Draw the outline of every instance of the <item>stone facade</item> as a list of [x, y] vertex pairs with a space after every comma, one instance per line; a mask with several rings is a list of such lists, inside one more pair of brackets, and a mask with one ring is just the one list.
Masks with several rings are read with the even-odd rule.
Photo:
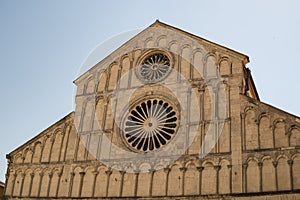
[[[300, 199], [300, 118], [260, 101], [250, 71], [246, 66], [249, 61], [247, 56], [157, 21], [108, 56], [73, 82], [77, 85], [76, 110], [71, 113], [26, 143], [7, 155], [8, 165], [6, 179], [5, 198], [10, 199], [24, 198], [95, 199], [112, 199], [116, 198], [139, 199], [197, 199]], [[135, 112], [143, 113], [143, 101], [146, 109], [155, 107], [159, 114], [158, 105], [171, 105], [175, 113], [172, 121], [164, 124], [172, 124], [164, 129], [167, 135], [163, 139], [155, 140], [160, 117], [156, 119], [154, 114], [149, 118]], [[130, 139], [133, 129], [141, 123], [141, 129], [153, 136], [153, 142], [147, 143], [141, 139]], [[151, 63], [150, 68], [137, 69], [151, 57], [159, 59], [155, 64]], [[156, 73], [162, 59], [169, 68], [161, 68], [163, 73]], [[127, 122], [139, 116], [146, 120], [142, 122], [137, 118], [134, 124]], [[143, 72], [148, 73], [155, 72], [155, 76], [144, 76]], [[138, 141], [135, 147], [133, 140]], [[160, 103], [165, 101], [169, 104]], [[171, 127], [174, 133], [170, 132]]]

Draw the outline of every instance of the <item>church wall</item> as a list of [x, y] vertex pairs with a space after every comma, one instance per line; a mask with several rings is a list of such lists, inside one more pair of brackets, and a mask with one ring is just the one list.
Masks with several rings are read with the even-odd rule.
[[[100, 161], [106, 153], [116, 153], [111, 151], [111, 143], [124, 149], [128, 147], [121, 140], [119, 126], [114, 119], [114, 89], [133, 91], [139, 86], [139, 81], [134, 72], [134, 68], [147, 51], [139, 48], [127, 47], [132, 50], [112, 59], [107, 63], [100, 63], [77, 81], [76, 111], [54, 125], [15, 151], [10, 154], [5, 195], [9, 198], [23, 197], [28, 198], [103, 198], [132, 197], [167, 198], [188, 196], [192, 199], [200, 199], [208, 197], [212, 199], [261, 199], [270, 198], [279, 200], [278, 194], [292, 198], [298, 198], [299, 194], [284, 194], [288, 191], [298, 191], [300, 187], [300, 180], [297, 175], [300, 171], [300, 128], [299, 119], [248, 97], [244, 96], [243, 80], [245, 63], [237, 56], [213, 46], [205, 44], [203, 50], [188, 42], [174, 41], [163, 35], [154, 35], [142, 41], [134, 41], [135, 45], [150, 48], [158, 46], [173, 51], [174, 69], [182, 75], [171, 76], [169, 85], [185, 82], [192, 86], [186, 93], [182, 93], [184, 87], [177, 89], [183, 97], [181, 103], [187, 105], [185, 133], [196, 132], [195, 137], [187, 135], [182, 143], [178, 144], [177, 149], [183, 148], [185, 143], [191, 142], [189, 148], [172, 164], [158, 168], [148, 163], [140, 163], [130, 167], [130, 172], [119, 166], [105, 166]], [[134, 92], [130, 103], [152, 92], [158, 96], [166, 95], [170, 98], [175, 98], [168, 88], [163, 86], [147, 85]], [[199, 113], [191, 105], [194, 101], [199, 104]], [[222, 77], [222, 83], [216, 84], [210, 81]], [[199, 120], [194, 120], [193, 116], [199, 114]], [[197, 98], [191, 100], [192, 91]], [[109, 143], [103, 139], [108, 137]], [[246, 194], [254, 194], [250, 198]], [[204, 144], [205, 137], [209, 140]], [[203, 77], [209, 80], [204, 82]], [[105, 65], [106, 69], [99, 65]]]

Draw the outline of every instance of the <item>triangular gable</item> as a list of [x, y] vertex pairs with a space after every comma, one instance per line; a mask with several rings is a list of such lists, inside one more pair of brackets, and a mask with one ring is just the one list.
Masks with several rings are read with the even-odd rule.
[[179, 32], [198, 41], [203, 44], [212, 46], [216, 49], [223, 51], [223, 52], [231, 55], [240, 59], [245, 66], [249, 62], [249, 58], [248, 56], [231, 49], [215, 43], [195, 35], [175, 27], [161, 22], [157, 19], [155, 22], [145, 29], [130, 39], [99, 62], [91, 68], [82, 74], [77, 78], [73, 81], [76, 85], [81, 80], [85, 78], [83, 77], [88, 77], [91, 71], [95, 70], [98, 66], [102, 65], [105, 63], [110, 64], [110, 62], [113, 62], [113, 58], [118, 57], [116, 56], [121, 55], [124, 51], [128, 52], [128, 47], [136, 40], [141, 36], [145, 34], [147, 31], [153, 27], [160, 27]]
[[40, 138], [49, 133], [53, 131], [59, 126], [65, 123], [70, 120], [72, 121], [74, 116], [74, 112], [73, 111], [61, 119], [54, 123], [50, 126], [31, 139], [29, 140], [25, 143], [15, 149], [6, 156], [9, 157], [10, 157], [22, 151], [26, 148], [32, 144]]

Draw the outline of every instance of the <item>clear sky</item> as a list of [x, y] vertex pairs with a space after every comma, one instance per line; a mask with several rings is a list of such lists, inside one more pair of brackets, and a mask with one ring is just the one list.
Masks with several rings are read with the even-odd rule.
[[247, 66], [251, 69], [261, 100], [296, 115], [300, 116], [300, 91], [299, 80], [300, 66], [298, 59], [300, 55], [300, 1], [283, 0], [279, 1], [270, 0], [244, 1], [218, 1], [214, 0], [204, 1], [197, 0], [193, 1], [159, 0], [147, 1], [135, 0], [121, 1], [111, 0], [107, 1], [65, 0], [38, 1], [28, 0], [0, 0], [0, 90], [1, 94], [0, 103], [0, 180], [4, 182], [4, 175], [6, 171], [6, 162], [5, 155], [24, 143], [73, 110], [74, 85], [72, 81], [76, 78], [81, 65], [92, 50], [107, 39], [122, 32], [134, 29], [147, 27], [157, 19], [202, 37], [250, 56], [250, 62]]

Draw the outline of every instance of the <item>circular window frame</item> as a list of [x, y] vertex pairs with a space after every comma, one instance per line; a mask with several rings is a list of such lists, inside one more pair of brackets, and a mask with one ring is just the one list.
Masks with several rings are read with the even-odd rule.
[[[126, 147], [130, 150], [137, 153], [147, 153], [159, 151], [172, 142], [177, 133], [180, 126], [180, 107], [177, 100], [170, 99], [163, 96], [152, 95], [143, 98], [131, 104], [127, 112], [123, 115], [122, 119], [121, 134], [122, 140]], [[145, 150], [144, 146], [148, 144], [149, 142], [146, 144], [146, 142], [143, 142], [142, 146], [138, 147], [141, 142], [140, 140], [137, 145], [133, 146], [134, 141], [129, 142], [131, 137], [126, 135], [130, 133], [125, 129], [129, 127], [125, 123], [128, 122], [128, 118], [132, 113], [133, 110], [137, 111], [137, 107], [142, 105], [143, 103], [147, 104], [148, 100], [154, 102], [155, 100], [164, 102], [160, 106], [166, 103], [168, 104], [167, 108], [161, 107], [165, 112], [170, 106], [173, 109], [169, 112], [166, 112], [166, 116], [172, 112], [175, 112], [175, 114], [170, 116], [177, 119], [174, 123], [174, 121], [169, 122], [165, 121], [165, 123], [176, 124], [176, 127], [163, 127], [174, 131], [173, 133], [169, 133], [170, 138], [168, 139], [164, 137], [165, 142], [164, 144], [161, 140], [159, 141], [160, 145], [156, 147], [157, 143], [153, 143], [153, 148], [152, 150], [149, 143], [148, 147]], [[148, 129], [149, 136], [153, 138], [155, 137], [158, 138], [157, 133], [157, 129], [161, 129], [162, 127], [158, 128], [158, 124], [162, 122], [157, 119], [153, 119], [149, 116], [143, 121], [143, 125], [139, 124], [140, 128], [144, 130]], [[155, 135], [152, 131], [156, 128]], [[151, 127], [150, 123], [153, 123], [153, 127]], [[143, 135], [139, 138], [145, 138]], [[152, 139], [153, 142], [156, 139]], [[140, 132], [140, 134], [144, 134]], [[164, 115], [165, 113], [161, 114]], [[138, 139], [141, 140], [143, 139]]]
[[[154, 49], [152, 49], [143, 54], [139, 59], [135, 68], [135, 73], [138, 79], [142, 82], [146, 84], [152, 84], [160, 82], [166, 78], [169, 75], [173, 68], [174, 64], [174, 59], [172, 55], [170, 52], [162, 50]], [[168, 59], [169, 63], [169, 67], [167, 71], [159, 78], [156, 78], [152, 80], [146, 79], [141, 73], [141, 68], [146, 59], [148, 59], [152, 56], [157, 55], [155, 54], [160, 54], [164, 56]]]

